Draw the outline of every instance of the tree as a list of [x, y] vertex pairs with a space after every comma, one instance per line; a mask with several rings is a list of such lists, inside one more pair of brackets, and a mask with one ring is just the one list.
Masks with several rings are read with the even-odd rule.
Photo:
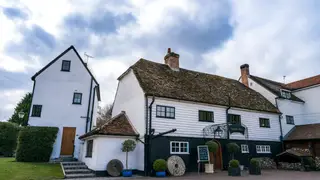
[[122, 143], [122, 152], [126, 152], [126, 170], [128, 170], [128, 152], [134, 151], [135, 147], [136, 149], [136, 145], [135, 141], [134, 141], [130, 139], [126, 140]]
[[[13, 115], [9, 118], [9, 122], [11, 122], [15, 123], [19, 125], [26, 126], [28, 125], [28, 119], [30, 107], [31, 107], [32, 95], [31, 93], [27, 93], [19, 102], [16, 106], [14, 110], [14, 111]], [[18, 114], [19, 112], [23, 112], [24, 113], [24, 117], [23, 118], [19, 118]]]
[[111, 119], [112, 113], [113, 104], [109, 104], [103, 107], [100, 107], [99, 105], [98, 109], [97, 114], [98, 112], [97, 121], [97, 127], [98, 127], [104, 124], [110, 119]]
[[240, 151], [240, 149], [239, 145], [235, 144], [237, 143], [228, 143], [227, 146], [228, 151], [231, 155], [231, 158], [234, 159], [235, 152], [236, 153]]

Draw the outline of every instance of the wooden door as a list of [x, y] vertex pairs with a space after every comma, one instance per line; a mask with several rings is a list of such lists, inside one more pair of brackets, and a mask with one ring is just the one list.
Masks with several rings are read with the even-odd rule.
[[74, 144], [76, 129], [75, 127], [63, 127], [63, 133], [61, 147], [61, 151], [60, 155], [73, 155], [74, 148]]
[[215, 170], [219, 170], [218, 169], [222, 170], [222, 153], [220, 143], [218, 143], [219, 145], [217, 153], [215, 153], [215, 157], [214, 162], [215, 165], [214, 166]]

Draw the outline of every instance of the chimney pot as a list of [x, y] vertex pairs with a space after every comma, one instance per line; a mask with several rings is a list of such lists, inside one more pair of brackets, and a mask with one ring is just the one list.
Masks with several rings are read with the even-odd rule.
[[179, 54], [175, 53], [171, 51], [171, 48], [168, 48], [167, 53], [164, 58], [165, 62], [165, 64], [169, 66], [172, 70], [174, 70], [178, 71], [179, 69], [179, 56], [180, 58]]
[[241, 80], [244, 85], [248, 87], [249, 87], [248, 77], [250, 76], [249, 67], [249, 65], [248, 64], [244, 64], [240, 66], [241, 72]]

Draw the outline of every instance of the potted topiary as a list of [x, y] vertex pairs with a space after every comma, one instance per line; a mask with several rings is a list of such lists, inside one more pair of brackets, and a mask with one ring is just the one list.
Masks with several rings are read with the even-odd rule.
[[250, 164], [249, 173], [253, 175], [261, 175], [261, 170], [260, 161], [258, 159], [254, 158], [253, 157], [250, 161]]
[[211, 158], [210, 157], [209, 164], [205, 164], [205, 172], [208, 173], [214, 173], [214, 156], [218, 149], [218, 145], [215, 141], [211, 140], [211, 141], [206, 142], [206, 144], [208, 147], [209, 153], [210, 151], [210, 156], [213, 157], [213, 162], [211, 162]]
[[235, 152], [236, 153], [240, 151], [240, 149], [239, 145], [235, 144], [237, 143], [228, 143], [227, 146], [228, 151], [231, 155], [231, 159], [234, 159]]
[[128, 153], [132, 151], [134, 151], [134, 150], [136, 146], [136, 142], [133, 140], [127, 139], [129, 140], [125, 140], [122, 144], [122, 152], [126, 152], [126, 170], [125, 168], [122, 172], [123, 177], [131, 177], [132, 175], [132, 170], [128, 169]]
[[154, 161], [153, 166], [153, 168], [156, 172], [156, 176], [159, 177], [165, 177], [166, 175], [167, 164], [165, 160], [163, 159], [156, 159], [158, 160]]
[[240, 176], [241, 174], [240, 166], [239, 165], [239, 161], [234, 159], [232, 159], [229, 163], [228, 171], [228, 175], [231, 176]]

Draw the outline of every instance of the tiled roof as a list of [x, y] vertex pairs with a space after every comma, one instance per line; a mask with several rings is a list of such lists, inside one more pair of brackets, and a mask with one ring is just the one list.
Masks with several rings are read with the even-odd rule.
[[124, 111], [122, 112], [108, 121], [103, 125], [79, 137], [79, 139], [82, 139], [90, 136], [97, 135], [109, 135], [128, 136], [139, 136], [139, 135], [130, 121], [126, 115], [126, 114]]
[[[282, 83], [274, 81], [267, 79], [252, 75], [250, 75], [250, 78], [262, 86], [270, 91], [274, 94], [281, 98], [281, 94], [280, 90], [283, 89], [291, 90], [290, 88], [286, 87], [286, 85]], [[302, 102], [305, 102], [293, 94], [291, 94], [291, 96], [290, 100]]]
[[[146, 95], [176, 99], [197, 102], [219, 105], [229, 106], [229, 96], [230, 98], [230, 106], [240, 108], [268, 112], [279, 113], [277, 108], [259, 93], [247, 87], [236, 80], [214, 75], [189, 70], [181, 68], [177, 72], [166, 65], [142, 59], [141, 59], [131, 67], [139, 82], [139, 83]], [[121, 79], [121, 75], [119, 79]]]
[[299, 125], [295, 126], [293, 130], [285, 137], [285, 140], [303, 140], [316, 139], [320, 139], [320, 122], [319, 124], [315, 124]]
[[312, 155], [308, 149], [294, 148], [290, 148], [292, 149], [287, 149], [287, 150], [277, 155], [278, 156], [280, 156], [284, 154], [291, 154], [295, 156], [302, 157], [308, 157], [312, 156]]
[[286, 84], [286, 87], [291, 89], [294, 90], [307, 87], [315, 85], [320, 84], [320, 75], [315, 76], [311, 77], [308, 78], [293, 82]]

